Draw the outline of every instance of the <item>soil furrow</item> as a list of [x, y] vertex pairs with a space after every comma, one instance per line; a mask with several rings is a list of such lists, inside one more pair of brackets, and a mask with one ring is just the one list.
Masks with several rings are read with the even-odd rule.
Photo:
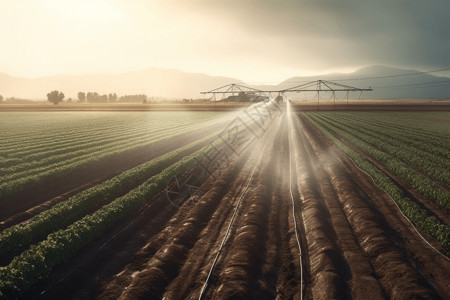
[[329, 212], [324, 204], [324, 195], [322, 195], [311, 163], [311, 156], [306, 150], [306, 141], [303, 137], [302, 133], [297, 131], [295, 140], [299, 146], [296, 147], [296, 167], [298, 176], [297, 181], [302, 207], [302, 217], [308, 244], [309, 260], [310, 270], [312, 279], [311, 288], [312, 297], [315, 299], [344, 299], [349, 294], [347, 290], [348, 288], [345, 279], [347, 277], [345, 273], [346, 268], [339, 268], [343, 261], [342, 254], [337, 247], [333, 240], [336, 235], [331, 222]]
[[[132, 262], [127, 266], [107, 285], [103, 288], [103, 292], [99, 297], [100, 299], [117, 298], [132, 281], [136, 274], [142, 270], [144, 265], [149, 264], [152, 258], [159, 252], [164, 263], [164, 255], [169, 255], [160, 249], [167, 249], [168, 245], [176, 238], [177, 233], [181, 236], [185, 233], [189, 233], [189, 230], [184, 231], [179, 229], [185, 224], [191, 231], [190, 235], [198, 228], [192, 228], [200, 222], [208, 221], [212, 214], [211, 210], [217, 205], [219, 201], [227, 191], [237, 189], [236, 183], [241, 184], [232, 180], [240, 171], [242, 172], [241, 168], [231, 168], [226, 171], [221, 179], [215, 180], [211, 177], [205, 184], [212, 188], [194, 203], [189, 203], [195, 199], [188, 200], [178, 211], [166, 225], [162, 231], [154, 237], [138, 251]], [[157, 292], [161, 295], [164, 290], [164, 283], [163, 286], [159, 288]], [[176, 258], [173, 262], [178, 263], [180, 259]], [[191, 236], [192, 241], [188, 241], [188, 243], [196, 240]], [[202, 186], [207, 190], [207, 186]], [[207, 213], [207, 215], [202, 215], [202, 213]]]
[[352, 298], [357, 299], [384, 299], [385, 295], [376, 275], [370, 260], [365, 254], [359, 245], [352, 229], [339, 202], [335, 191], [323, 167], [323, 160], [331, 159], [330, 154], [326, 153], [327, 145], [312, 136], [308, 130], [304, 130], [304, 134], [310, 148], [308, 152], [316, 154], [313, 161], [314, 172], [320, 185], [321, 192], [324, 197], [325, 204], [330, 214], [330, 219], [336, 235], [335, 240], [337, 245], [342, 253], [344, 261], [340, 262], [340, 268], [347, 270], [344, 274], [348, 284]]
[[[390, 198], [374, 184], [371, 178], [361, 171], [350, 161], [344, 156], [337, 153], [331, 143], [314, 127], [309, 123], [307, 119], [302, 117], [302, 121], [304, 125], [305, 132], [313, 136], [312, 140], [317, 143], [321, 144], [323, 155], [330, 155], [330, 153], [342, 162], [361, 190], [365, 191], [367, 195], [367, 203], [374, 212], [385, 221], [384, 225], [385, 230], [390, 231], [390, 236], [398, 239], [393, 241], [402, 252], [405, 258], [427, 282], [444, 300], [450, 293], [450, 285], [447, 280], [450, 276], [450, 264], [448, 260], [431, 249], [428, 245], [417, 233], [412, 226], [400, 213], [398, 208]], [[431, 242], [432, 244], [440, 248], [438, 244]]]
[[406, 299], [413, 297], [436, 298], [436, 294], [422, 276], [411, 265], [400, 249], [390, 240], [389, 235], [383, 228], [388, 226], [380, 224], [380, 220], [367, 204], [370, 196], [361, 197], [356, 188], [356, 184], [351, 176], [341, 164], [337, 161], [327, 160], [324, 164], [325, 170], [335, 190], [339, 200], [350, 223], [360, 246], [370, 258], [373, 266], [386, 294], [390, 297], [396, 297]]
[[[63, 285], [72, 287], [69, 294], [75, 298], [123, 299], [198, 299], [201, 294], [203, 299], [446, 299], [450, 296], [450, 262], [431, 250], [399, 212], [392, 200], [379, 188], [307, 120], [288, 109], [282, 117], [272, 123], [264, 136], [221, 168], [215, 175], [201, 180], [204, 193], [197, 197], [191, 197], [177, 208], [168, 201], [161, 201], [149, 218], [139, 220], [140, 230], [129, 229], [123, 240], [140, 242], [125, 251], [129, 258], [113, 263], [115, 272], [95, 271], [90, 274], [88, 265], [78, 272], [76, 278], [68, 278]], [[83, 283], [74, 282], [84, 274], [86, 283], [90, 277], [98, 286], [84, 293], [73, 291]], [[118, 242], [112, 244], [101, 261], [115, 260], [114, 250], [123, 250]], [[48, 294], [42, 298], [64, 298], [63, 286], [57, 292]], [[301, 257], [294, 227], [294, 217], [297, 224], [301, 249]], [[101, 268], [101, 264], [94, 262], [92, 268]], [[145, 233], [141, 228], [148, 228], [152, 233]], [[158, 220], [158, 211], [163, 214]]]

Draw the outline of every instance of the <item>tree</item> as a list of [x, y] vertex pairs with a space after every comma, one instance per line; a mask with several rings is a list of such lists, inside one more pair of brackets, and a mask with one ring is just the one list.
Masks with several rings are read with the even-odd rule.
[[109, 103], [110, 102], [116, 102], [117, 100], [117, 95], [114, 93], [110, 93], [108, 96]]
[[56, 105], [60, 102], [63, 101], [64, 97], [65, 97], [63, 93], [56, 90], [53, 91], [47, 94], [48, 101]]
[[88, 102], [92, 102], [93, 97], [93, 93], [92, 92], [88, 92], [86, 96], [87, 103]]
[[78, 92], [78, 96], [77, 94], [79, 102], [82, 103], [86, 100], [86, 94], [83, 92]]
[[4, 99], [2, 95], [0, 95], [0, 102]]
[[144, 100], [147, 100], [147, 96], [144, 94], [140, 94], [142, 95], [125, 95], [120, 97], [119, 102], [126, 103], [139, 103], [139, 102], [143, 103]]
[[99, 96], [97, 92], [88, 92], [86, 97], [87, 101], [87, 102], [92, 103], [97, 102], [97, 100], [98, 96]]

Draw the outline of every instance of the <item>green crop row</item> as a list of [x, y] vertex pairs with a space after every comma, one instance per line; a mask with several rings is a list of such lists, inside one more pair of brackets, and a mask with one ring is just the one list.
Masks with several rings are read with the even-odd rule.
[[[131, 128], [127, 130], [124, 129], [114, 132], [114, 134], [105, 134], [93, 137], [89, 135], [86, 135], [82, 137], [72, 136], [70, 140], [60, 140], [59, 143], [49, 144], [43, 144], [37, 145], [38, 147], [32, 149], [20, 150], [20, 143], [14, 145], [17, 147], [13, 154], [5, 154], [9, 156], [9, 160], [18, 160], [20, 164], [14, 164], [15, 169], [6, 166], [7, 161], [0, 165], [0, 174], [2, 174], [20, 171], [19, 167], [24, 170], [23, 165], [33, 162], [43, 164], [42, 160], [52, 156], [64, 154], [69, 157], [73, 156], [72, 153], [82, 150], [88, 151], [92, 148], [100, 145], [104, 145], [108, 144], [113, 145], [114, 143], [123, 142], [123, 140], [129, 140], [129, 138], [137, 138], [141, 137], [145, 134], [152, 133], [145, 130], [135, 131], [137, 130]], [[161, 128], [156, 128], [155, 132], [160, 131]]]
[[[14, 180], [14, 178], [23, 177], [22, 173], [41, 168], [82, 155], [94, 152], [93, 147], [100, 146], [96, 151], [107, 153], [110, 148], [134, 141], [139, 142], [145, 139], [151, 139], [155, 134], [177, 130], [187, 126], [191, 130], [196, 126], [200, 126], [221, 114], [207, 112], [195, 113], [188, 113], [176, 112], [172, 114], [161, 112], [149, 112], [133, 114], [122, 113], [110, 115], [105, 115], [101, 119], [97, 114], [94, 122], [92, 117], [87, 114], [69, 114], [69, 118], [63, 118], [59, 115], [40, 113], [36, 113], [35, 117], [39, 117], [39, 123], [34, 126], [32, 121], [27, 118], [25, 123], [20, 122], [23, 113], [19, 113], [16, 118], [8, 114], [4, 119], [0, 119], [0, 126], [4, 134], [0, 146], [0, 176], [14, 176], [2, 182]], [[17, 130], [20, 131], [8, 138], [8, 134]], [[53, 128], [42, 130], [49, 126]]]
[[[73, 133], [61, 139], [57, 139], [51, 135], [49, 136], [50, 140], [41, 140], [37, 144], [25, 149], [21, 148], [21, 141], [8, 144], [13, 148], [8, 151], [2, 151], [2, 154], [11, 158], [21, 158], [22, 162], [28, 162], [55, 155], [65, 153], [70, 154], [81, 149], [89, 149], [98, 145], [109, 143], [123, 143], [124, 140], [128, 141], [132, 139], [140, 139], [150, 137], [157, 133], [161, 134], [165, 131], [169, 132], [183, 127], [196, 125], [202, 123], [203, 121], [192, 122], [186, 123], [182, 120], [175, 120], [169, 123], [161, 123], [149, 129], [144, 127], [132, 128], [125, 127], [117, 130], [110, 130], [109, 127], [107, 132], [94, 133], [92, 132], [85, 132], [81, 134]], [[1, 172], [7, 171], [0, 168]]]
[[110, 203], [104, 206], [92, 214], [86, 216], [70, 225], [66, 228], [49, 234], [46, 240], [34, 245], [14, 258], [8, 266], [0, 267], [0, 298], [5, 298], [14, 297], [28, 289], [39, 280], [46, 277], [55, 266], [71, 257], [79, 250], [95, 238], [101, 235], [109, 226], [135, 209], [145, 201], [160, 191], [164, 188], [168, 180], [185, 169], [196, 164], [198, 159], [202, 157], [209, 146], [205, 146], [204, 148], [182, 159], [151, 178], [125, 195], [116, 199]]
[[109, 114], [95, 113], [95, 119], [91, 113], [70, 113], [54, 114], [53, 113], [12, 113], [4, 114], [0, 120], [0, 128], [2, 128], [2, 142], [0, 146], [0, 156], [9, 157], [23, 156], [32, 151], [39, 152], [61, 144], [80, 140], [84, 142], [118, 134], [123, 138], [122, 131], [136, 132], [141, 131], [151, 131], [155, 128], [163, 126], [167, 128], [176, 128], [183, 124], [193, 124], [197, 122], [204, 122], [215, 118], [221, 113], [213, 112], [203, 112], [197, 113], [173, 112], [113, 113]]
[[[10, 157], [21, 157], [19, 158], [27, 157], [31, 154], [40, 153], [54, 149], [61, 149], [68, 146], [74, 145], [74, 140], [79, 144], [84, 144], [93, 141], [97, 141], [100, 139], [108, 138], [112, 137], [123, 138], [123, 134], [133, 133], [136, 132], [136, 128], [130, 128], [112, 129], [108, 132], [98, 132], [95, 127], [94, 129], [82, 132], [74, 132], [69, 135], [62, 137], [57, 133], [50, 134], [38, 140], [32, 145], [22, 147], [29, 141], [30, 137], [25, 137], [21, 140], [11, 141], [7, 141], [8, 148], [1, 150], [0, 154]], [[142, 128], [143, 132], [148, 129]], [[116, 134], [120, 132], [120, 135]]]
[[[23, 176], [22, 173], [29, 173], [33, 171], [38, 171], [43, 168], [51, 168], [52, 165], [74, 158], [78, 158], [84, 155], [93, 155], [97, 153], [105, 152], [105, 149], [115, 148], [118, 145], [132, 144], [131, 140], [138, 139], [142, 140], [149, 138], [142, 133], [134, 133], [128, 137], [126, 132], [120, 132], [120, 134], [115, 137], [105, 137], [93, 139], [92, 142], [85, 143], [83, 140], [74, 140], [66, 147], [58, 145], [54, 146], [55, 148], [50, 147], [45, 150], [33, 150], [33, 152], [24, 157], [9, 158], [9, 160], [13, 160], [17, 162], [8, 167], [0, 168], [0, 175], [9, 177], [7, 179], [12, 179]], [[4, 162], [6, 163], [10, 165], [9, 161]]]
[[93, 146], [89, 147], [83, 147], [75, 151], [71, 151], [60, 154], [51, 155], [50, 153], [38, 160], [33, 160], [29, 162], [25, 162], [0, 171], [0, 175], [3, 175], [3, 179], [10, 182], [17, 178], [21, 178], [38, 173], [45, 172], [50, 169], [76, 161], [81, 161], [87, 159], [92, 156], [107, 156], [112, 151], [123, 149], [131, 149], [149, 144], [175, 135], [181, 133], [199, 128], [190, 124], [186, 126], [174, 128], [147, 133], [138, 133], [130, 135], [123, 134], [122, 139], [117, 141], [100, 140], [100, 142]]
[[6, 177], [3, 177], [4, 183], [0, 184], [0, 200], [16, 192], [21, 190], [27, 186], [36, 185], [51, 177], [63, 174], [71, 170], [81, 167], [109, 156], [117, 154], [151, 144], [168, 138], [195, 128], [189, 128], [185, 128], [173, 131], [170, 135], [162, 134], [149, 141], [145, 140], [141, 142], [132, 141], [124, 145], [118, 145], [117, 147], [108, 149], [108, 151], [103, 150], [83, 155], [67, 160], [58, 162], [41, 168], [28, 170], [24, 172], [14, 174], [14, 179], [10, 179]]
[[[444, 185], [450, 186], [450, 164], [447, 159], [434, 154], [434, 149], [430, 148], [429, 151], [418, 150], [419, 146], [416, 142], [411, 147], [399, 141], [400, 137], [396, 139], [388, 137], [385, 132], [378, 132], [365, 128], [359, 124], [351, 127], [330, 118], [323, 119], [322, 116], [317, 116], [322, 120], [330, 124], [341, 133], [344, 132], [349, 135], [356, 137], [356, 139], [371, 145], [375, 148], [385, 152], [411, 167], [425, 174], [432, 179]], [[409, 172], [414, 177], [410, 180], [419, 182], [420, 176], [414, 172]], [[399, 168], [400, 164], [396, 164], [395, 170]], [[429, 181], [423, 183], [429, 185]], [[421, 142], [427, 144], [424, 140]], [[405, 174], [405, 170], [401, 172]], [[434, 188], [433, 184], [430, 188]]]
[[393, 131], [391, 127], [385, 127], [379, 124], [375, 125], [368, 125], [367, 121], [354, 119], [346, 120], [340, 115], [320, 114], [318, 117], [325, 118], [334, 125], [338, 125], [352, 132], [359, 133], [363, 136], [372, 136], [377, 139], [372, 140], [376, 142], [378, 147], [383, 147], [386, 143], [396, 148], [402, 153], [411, 152], [418, 158], [428, 163], [433, 163], [438, 166], [446, 165], [447, 169], [450, 168], [450, 164], [448, 161], [449, 155], [448, 147], [445, 146], [446, 140], [444, 136], [435, 140], [435, 143], [430, 143], [430, 134], [419, 137], [415, 132], [411, 132], [406, 127], [401, 131]]
[[413, 224], [427, 233], [444, 247], [448, 252], [450, 249], [450, 226], [441, 223], [434, 215], [430, 215], [416, 203], [404, 195], [403, 191], [384, 173], [379, 169], [368, 161], [365, 157], [356, 152], [347, 146], [332, 134], [329, 128], [323, 126], [312, 117], [312, 114], [306, 113], [303, 115], [326, 136], [342, 151], [354, 161], [357, 166], [366, 172], [372, 177], [376, 184], [388, 193], [397, 204], [403, 213]]
[[[325, 122], [315, 115], [311, 115], [311, 118], [331, 132], [339, 135], [346, 139], [353, 144], [360, 148], [366, 153], [376, 159], [392, 172], [405, 180], [417, 191], [421, 194], [431, 199], [440, 205], [444, 207], [450, 208], [450, 195], [442, 188], [424, 176], [420, 174], [400, 160], [391, 154], [389, 145], [379, 146], [380, 148], [384, 148], [385, 153], [372, 146], [379, 144], [381, 139], [355, 133], [356, 129], [354, 130], [346, 128], [342, 128], [337, 124], [330, 122]], [[444, 174], [448, 174], [448, 170], [440, 170]], [[445, 182], [447, 180], [437, 176], [440, 179]], [[410, 153], [411, 157], [415, 157], [413, 153]]]
[[145, 179], [148, 173], [183, 157], [193, 148], [201, 143], [210, 139], [217, 133], [214, 133], [164, 155], [124, 172], [113, 178], [79, 193], [43, 212], [35, 216], [26, 223], [20, 224], [4, 229], [0, 234], [0, 255], [5, 253], [28, 245], [32, 242], [43, 238], [50, 233], [66, 226], [70, 224], [85, 214], [86, 210], [93, 205], [96, 201], [113, 196], [122, 189]]
[[[407, 113], [386, 114], [363, 112], [353, 112], [351, 113], [341, 113], [337, 115], [326, 114], [335, 121], [340, 120], [347, 126], [352, 127], [356, 125], [368, 131], [382, 132], [386, 136], [393, 138], [407, 145], [413, 145], [420, 149], [427, 151], [432, 150], [435, 155], [450, 158], [450, 153], [447, 151], [450, 146], [450, 137], [446, 130], [444, 130], [440, 127], [425, 127], [430, 122], [419, 121], [423, 116], [422, 112], [420, 115]], [[424, 114], [431, 117], [436, 113], [434, 112], [430, 114]]]

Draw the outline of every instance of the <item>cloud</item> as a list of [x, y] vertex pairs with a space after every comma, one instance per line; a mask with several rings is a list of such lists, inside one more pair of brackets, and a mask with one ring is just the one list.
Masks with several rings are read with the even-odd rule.
[[[326, 0], [318, 1], [196, 1], [197, 15], [213, 15], [217, 20], [226, 24], [238, 25], [240, 35], [256, 41], [258, 48], [262, 49], [261, 45], [276, 42], [279, 49], [272, 49], [274, 56], [266, 55], [269, 59], [290, 64], [303, 65], [323, 67], [327, 65], [338, 67], [350, 65], [387, 64], [401, 66], [425, 67], [450, 66], [450, 22], [448, 16], [450, 9], [450, 2], [445, 0], [423, 1], [419, 0], [405, 1], [392, 1], [388, 0], [376, 1], [367, 0], [343, 1]], [[188, 4], [179, 4], [182, 9], [186, 9], [192, 2]]]
[[353, 69], [368, 65], [377, 64], [428, 70], [450, 66], [450, 22], [447, 15], [450, 10], [450, 1], [446, 0], [283, 0], [191, 0], [152, 1], [142, 0], [99, 0], [94, 2], [86, 0], [38, 0], [34, 1], [19, 0], [0, 3], [0, 33], [4, 57], [0, 58], [1, 71], [19, 75], [50, 75], [58, 73], [72, 74], [137, 70], [149, 67], [174, 68], [189, 71], [237, 77], [248, 81], [273, 80], [282, 80], [289, 76]]

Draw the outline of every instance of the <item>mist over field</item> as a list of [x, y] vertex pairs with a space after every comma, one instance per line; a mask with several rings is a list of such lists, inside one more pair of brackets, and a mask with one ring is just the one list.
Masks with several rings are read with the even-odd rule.
[[0, 0], [0, 281], [0, 299], [312, 299], [450, 299], [450, 0], [285, 0], [168, 0], [15, 0]]

